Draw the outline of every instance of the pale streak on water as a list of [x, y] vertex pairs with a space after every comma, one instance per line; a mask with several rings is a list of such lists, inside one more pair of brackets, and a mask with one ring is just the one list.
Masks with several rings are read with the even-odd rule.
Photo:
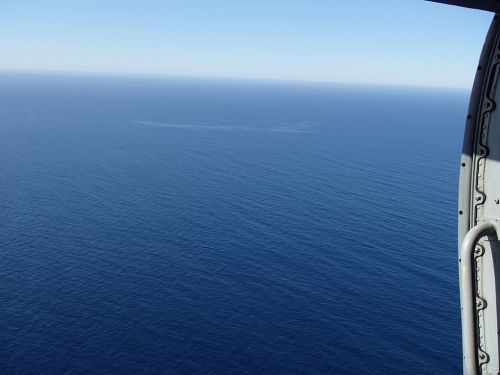
[[235, 131], [258, 132], [271, 132], [294, 133], [310, 133], [313, 131], [308, 123], [301, 123], [297, 125], [279, 126], [256, 127], [246, 126], [235, 126], [211, 124], [189, 124], [167, 123], [155, 122], [140, 120], [132, 120], [132, 122], [143, 125], [160, 127], [171, 128], [199, 130], [216, 130]]

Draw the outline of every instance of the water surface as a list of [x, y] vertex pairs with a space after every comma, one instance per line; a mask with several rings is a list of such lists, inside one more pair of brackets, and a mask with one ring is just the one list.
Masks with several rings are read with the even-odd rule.
[[1, 74], [0, 79], [0, 321], [1, 373], [74, 374], [144, 373], [159, 374], [413, 374], [460, 373], [461, 363], [455, 217], [461, 140], [468, 95], [465, 91], [303, 83], [169, 78]]

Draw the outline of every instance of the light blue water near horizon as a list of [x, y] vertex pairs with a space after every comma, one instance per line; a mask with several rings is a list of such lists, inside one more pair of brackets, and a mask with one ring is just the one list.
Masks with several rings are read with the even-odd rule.
[[410, 88], [267, 81], [60, 75], [0, 74], [0, 321], [1, 373], [76, 374], [132, 373], [171, 374], [410, 374], [459, 373], [461, 369], [460, 325], [456, 249], [456, 204], [461, 142], [469, 92], [465, 90]]

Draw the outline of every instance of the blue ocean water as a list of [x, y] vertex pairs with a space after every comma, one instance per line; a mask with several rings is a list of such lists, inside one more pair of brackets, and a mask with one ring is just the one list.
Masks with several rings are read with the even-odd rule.
[[175, 78], [10, 74], [0, 74], [0, 341], [2, 374], [411, 374], [459, 373], [461, 369], [460, 324], [456, 251], [456, 203], [461, 140], [469, 92], [457, 90], [337, 85], [331, 84]]

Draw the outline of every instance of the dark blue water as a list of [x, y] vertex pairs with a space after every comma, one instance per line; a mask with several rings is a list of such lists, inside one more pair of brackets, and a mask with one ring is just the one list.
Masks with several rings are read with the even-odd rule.
[[196, 79], [2, 74], [0, 80], [0, 374], [126, 374], [413, 374], [460, 373], [461, 359], [455, 220], [461, 137], [469, 93], [464, 91], [273, 82]]

